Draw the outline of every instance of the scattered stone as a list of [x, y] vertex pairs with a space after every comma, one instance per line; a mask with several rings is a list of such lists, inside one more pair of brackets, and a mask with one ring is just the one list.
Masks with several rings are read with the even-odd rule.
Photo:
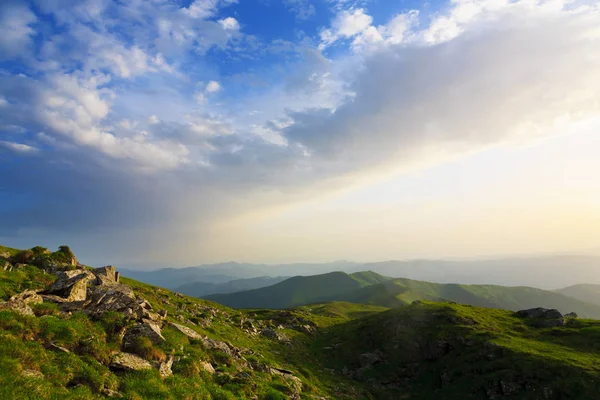
[[40, 371], [29, 369], [24, 369], [21, 373], [21, 374], [23, 377], [39, 379], [43, 379], [45, 377], [44, 376]]
[[200, 339], [203, 337], [195, 331], [190, 328], [187, 327], [176, 323], [170, 322], [169, 321], [169, 325], [173, 326], [175, 328], [186, 336], [192, 339]]
[[32, 290], [25, 290], [19, 294], [12, 296], [9, 300], [9, 302], [22, 302], [25, 304], [39, 304], [43, 302], [43, 301], [42, 297]]
[[172, 355], [168, 357], [167, 361], [163, 362], [160, 363], [159, 368], [159, 374], [164, 378], [168, 377], [173, 375], [172, 369], [174, 358]]
[[114, 355], [111, 360], [109, 367], [113, 369], [130, 371], [147, 370], [152, 369], [151, 364], [147, 361], [136, 355], [128, 353], [120, 352]]
[[70, 353], [70, 351], [64, 347], [60, 346], [57, 345], [53, 343], [49, 343], [46, 347], [49, 349], [65, 353]]
[[104, 396], [113, 398], [122, 397], [122, 394], [114, 390], [108, 388], [104, 388], [100, 391]]
[[277, 375], [282, 377], [291, 384], [291, 388], [296, 395], [302, 391], [303, 387], [302, 381], [294, 375], [292, 371], [287, 370], [273, 367], [270, 367], [269, 372], [273, 375]]
[[203, 370], [211, 374], [215, 374], [215, 370], [211, 363], [207, 362], [201, 362], [200, 365]]
[[379, 352], [376, 352], [372, 353], [364, 353], [359, 356], [359, 361], [360, 365], [364, 368], [368, 368], [375, 364], [379, 363], [383, 361], [383, 359]]

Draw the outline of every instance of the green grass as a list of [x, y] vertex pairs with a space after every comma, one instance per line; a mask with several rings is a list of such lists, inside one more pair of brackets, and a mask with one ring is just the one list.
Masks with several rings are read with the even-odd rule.
[[[259, 309], [236, 310], [205, 300], [176, 295], [172, 292], [125, 278], [121, 280], [158, 310], [167, 310], [169, 321], [183, 324], [204, 336], [231, 344], [241, 350], [244, 360], [205, 347], [201, 340], [191, 340], [170, 325], [163, 326], [164, 343], [155, 345], [143, 340], [136, 344], [136, 351], [148, 360], [161, 360], [172, 354], [178, 361], [173, 366], [174, 377], [161, 378], [156, 370], [131, 373], [111, 371], [108, 367], [111, 354], [119, 348], [120, 332], [128, 323], [120, 313], [108, 313], [94, 321], [82, 313], [62, 314], [55, 305], [44, 303], [33, 307], [36, 317], [20, 315], [10, 311], [0, 311], [0, 399], [101, 399], [106, 389], [119, 391], [126, 399], [240, 399], [279, 400], [294, 397], [293, 381], [268, 373], [265, 366], [287, 369], [303, 382], [299, 399], [306, 400], [322, 397], [330, 399], [489, 399], [491, 390], [498, 391], [513, 385], [519, 389], [512, 393], [504, 393], [502, 399], [593, 399], [600, 389], [600, 320], [572, 319], [563, 327], [536, 328], [510, 311], [441, 302], [409, 303], [417, 299], [439, 300], [450, 297], [471, 301], [520, 303], [522, 292], [535, 299], [545, 299], [518, 287], [502, 291], [492, 286], [442, 285], [408, 280], [390, 280], [368, 273], [334, 275], [325, 278], [327, 285], [315, 286], [322, 293], [340, 279], [368, 300], [386, 305], [332, 302], [304, 305], [289, 310]], [[0, 271], [0, 294], [3, 300], [28, 288], [38, 289], [49, 285], [55, 278], [36, 267], [28, 266], [11, 272]], [[271, 326], [290, 340], [286, 343], [245, 332], [243, 326], [250, 318], [256, 326]], [[361, 354], [376, 352], [382, 356], [381, 362], [361, 370]], [[277, 326], [289, 323], [317, 326], [315, 335]], [[203, 362], [210, 362], [218, 371], [213, 376], [202, 368]], [[44, 378], [23, 376], [25, 370], [40, 371]], [[289, 298], [294, 300], [303, 293], [293, 292]], [[311, 278], [300, 283], [314, 284]], [[204, 329], [201, 323], [212, 321]]]

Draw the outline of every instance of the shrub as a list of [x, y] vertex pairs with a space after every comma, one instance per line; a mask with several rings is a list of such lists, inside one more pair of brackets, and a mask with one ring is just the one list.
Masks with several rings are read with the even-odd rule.
[[28, 264], [32, 262], [35, 257], [34, 251], [30, 250], [24, 250], [19, 252], [13, 256], [10, 259], [13, 264], [21, 263], [22, 264]]

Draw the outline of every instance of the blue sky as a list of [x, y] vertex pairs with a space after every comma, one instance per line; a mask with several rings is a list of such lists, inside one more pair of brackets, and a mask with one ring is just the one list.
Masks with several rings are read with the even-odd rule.
[[[597, 122], [600, 94], [590, 89], [600, 85], [598, 1], [461, 0], [433, 2], [358, 0], [145, 0], [24, 1], [10, 0], [0, 4], [0, 234], [0, 242], [20, 246], [70, 244], [91, 260], [112, 262], [181, 264], [234, 259], [257, 261], [372, 259], [549, 250], [574, 246], [557, 238], [526, 248], [522, 237], [496, 251], [482, 244], [470, 251], [453, 252], [470, 236], [492, 243], [502, 242], [484, 226], [474, 227], [450, 244], [427, 249], [435, 232], [419, 228], [421, 239], [415, 242], [401, 226], [402, 215], [418, 216], [426, 227], [435, 214], [428, 210], [429, 191], [459, 198], [470, 190], [464, 187], [446, 194], [448, 180], [477, 181], [471, 170], [506, 183], [516, 181], [495, 172], [512, 170], [512, 153], [571, 131], [573, 144], [565, 160], [588, 160], [589, 136]], [[528, 205], [555, 172], [542, 176], [532, 173], [538, 165], [523, 166], [522, 182], [505, 190], [517, 192], [523, 187], [539, 188], [520, 201]], [[592, 160], [568, 171], [583, 178], [587, 199], [596, 197]], [[397, 219], [396, 228], [366, 238], [349, 233]], [[352, 207], [335, 221], [321, 216], [314, 204], [330, 209]], [[413, 208], [393, 208], [413, 197], [392, 189], [410, 184], [412, 192], [425, 196], [410, 201]], [[490, 207], [492, 187], [481, 187], [478, 206]], [[459, 171], [450, 164], [464, 158], [474, 164]], [[523, 219], [511, 211], [512, 229], [520, 230]], [[414, 180], [408, 176], [418, 169], [433, 175]], [[417, 250], [397, 249], [404, 238]], [[564, 202], [548, 208], [548, 214], [564, 209]], [[471, 208], [457, 204], [457, 215]], [[456, 226], [450, 218], [441, 225]]]

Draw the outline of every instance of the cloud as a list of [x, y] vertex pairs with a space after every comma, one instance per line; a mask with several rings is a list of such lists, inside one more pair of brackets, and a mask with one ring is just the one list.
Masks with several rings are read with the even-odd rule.
[[216, 81], [211, 81], [206, 85], [205, 92], [210, 93], [215, 93], [220, 91], [221, 89], [221, 85]]
[[232, 17], [227, 17], [227, 18], [219, 20], [219, 25], [220, 23], [224, 30], [229, 31], [238, 31], [240, 28], [239, 22], [234, 18]]
[[315, 16], [316, 11], [314, 5], [308, 0], [284, 0], [283, 2], [286, 7], [295, 15], [298, 20], [307, 20]]
[[14, 1], [3, 1], [0, 5], [0, 60], [22, 57], [28, 54], [33, 44], [33, 38], [35, 35], [35, 31], [32, 26], [37, 20], [36, 15], [24, 4]]
[[[18, 72], [0, 70], [0, 113], [3, 155], [0, 159], [0, 190], [7, 194], [0, 201], [1, 234], [32, 238], [57, 237], [73, 240], [90, 251], [105, 252], [102, 244], [132, 255], [141, 249], [156, 249], [156, 259], [168, 259], [181, 247], [201, 249], [213, 226], [229, 216], [322, 195], [346, 184], [362, 174], [377, 174], [381, 169], [408, 168], [418, 163], [434, 163], [451, 156], [546, 135], [557, 122], [576, 121], [600, 113], [600, 75], [600, 12], [595, 5], [582, 10], [573, 5], [552, 8], [549, 3], [511, 2], [454, 2], [447, 11], [432, 16], [430, 25], [418, 25], [427, 18], [415, 11], [396, 14], [379, 26], [364, 8], [340, 9], [329, 26], [313, 39], [294, 44], [291, 59], [257, 73], [253, 65], [232, 79], [207, 62], [216, 51], [226, 50], [221, 63], [246, 43], [219, 22], [221, 8], [231, 2], [197, 1], [186, 7], [165, 1], [118, 3], [121, 17], [114, 27], [104, 16], [114, 13], [115, 3], [89, 2], [90, 7], [50, 7], [41, 9], [54, 17], [61, 30], [42, 36], [36, 60]], [[349, 44], [334, 55], [327, 51], [337, 43]], [[95, 244], [83, 238], [82, 231], [94, 237]], [[251, 78], [259, 82], [247, 93]], [[164, 242], [177, 243], [163, 251]]]
[[0, 141], [0, 146], [18, 153], [26, 153], [35, 152], [39, 150], [35, 147], [20, 143], [16, 143], [7, 141]]

